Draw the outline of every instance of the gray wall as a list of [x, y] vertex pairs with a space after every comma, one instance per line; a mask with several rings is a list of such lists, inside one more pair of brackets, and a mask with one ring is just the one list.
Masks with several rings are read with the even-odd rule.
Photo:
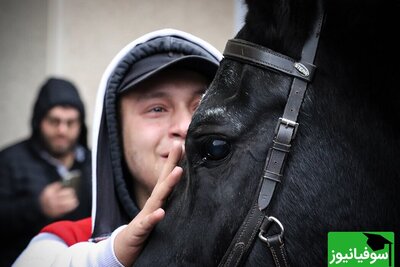
[[146, 0], [11, 0], [0, 0], [0, 124], [0, 149], [30, 134], [30, 120], [32, 107], [39, 87], [48, 75], [67, 78], [73, 81], [79, 88], [88, 113], [87, 124], [91, 128], [96, 91], [102, 74], [108, 64], [118, 51], [127, 44], [141, 35], [153, 30], [165, 28], [174, 28], [189, 32], [208, 41], [222, 51], [226, 40], [233, 37], [242, 19], [243, 11], [240, 0]]
[[16, 1], [8, 0], [0, 0], [0, 107], [0, 147], [5, 144], [12, 142], [28, 134], [30, 116], [31, 104], [36, 95], [36, 89], [46, 73], [46, 48], [45, 44], [47, 33], [47, 0]]

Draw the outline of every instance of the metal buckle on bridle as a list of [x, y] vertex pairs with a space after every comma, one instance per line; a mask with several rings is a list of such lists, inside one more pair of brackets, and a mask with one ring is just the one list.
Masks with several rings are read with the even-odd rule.
[[[278, 238], [279, 241], [282, 245], [283, 241], [284, 228], [282, 224], [276, 217], [271, 216], [267, 216], [265, 217], [267, 221], [261, 225], [259, 235], [258, 233], [258, 238], [259, 236], [260, 240], [267, 244], [268, 247], [272, 246], [271, 245], [271, 239], [276, 238]], [[264, 236], [264, 233], [265, 235], [272, 224], [272, 223], [276, 223], [279, 227], [280, 229], [280, 233], [269, 236]]]
[[275, 136], [278, 133], [280, 125], [283, 124], [286, 128], [288, 127], [292, 127], [294, 128], [293, 132], [292, 139], [294, 139], [296, 135], [299, 123], [296, 122], [285, 118], [280, 117], [278, 120], [275, 130]]
[[[266, 243], [272, 255], [274, 262], [276, 266], [288, 267], [289, 265], [287, 254], [283, 238], [284, 230], [282, 223], [276, 218], [272, 216], [265, 216], [266, 221], [265, 219], [260, 227], [259, 237], [262, 242]], [[276, 234], [272, 234], [267, 236], [264, 235], [268, 232], [272, 223], [276, 223], [280, 229], [280, 233]]]

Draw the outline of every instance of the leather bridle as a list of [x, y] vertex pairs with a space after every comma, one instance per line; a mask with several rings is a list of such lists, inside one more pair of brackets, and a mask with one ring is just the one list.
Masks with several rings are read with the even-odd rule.
[[[284, 239], [284, 227], [276, 217], [266, 215], [265, 212], [273, 196], [277, 183], [281, 183], [284, 171], [285, 162], [291, 147], [291, 142], [295, 138], [298, 126], [297, 118], [308, 84], [312, 82], [316, 67], [313, 65], [318, 46], [319, 38], [324, 16], [323, 8], [318, 6], [318, 18], [314, 24], [313, 33], [303, 46], [301, 60], [298, 61], [269, 49], [247, 41], [238, 39], [232, 39], [228, 41], [224, 51], [225, 58], [249, 64], [263, 69], [276, 71], [294, 77], [283, 115], [278, 121], [272, 146], [269, 150], [264, 168], [263, 174], [260, 180], [258, 200], [254, 202], [251, 208], [218, 266], [238, 266], [243, 264], [257, 236], [266, 243], [271, 253], [276, 266], [289, 266]], [[281, 233], [270, 234], [268, 233], [272, 224], [278, 224]]]

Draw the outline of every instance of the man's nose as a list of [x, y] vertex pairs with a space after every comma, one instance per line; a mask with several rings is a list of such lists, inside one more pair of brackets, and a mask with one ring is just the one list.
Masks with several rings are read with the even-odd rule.
[[188, 128], [192, 118], [192, 112], [188, 109], [184, 109], [176, 112], [173, 117], [172, 120], [170, 131], [170, 135], [175, 138], [180, 138], [185, 139], [186, 137]]
[[69, 126], [68, 123], [64, 122], [60, 122], [57, 126], [57, 131], [60, 133], [65, 133], [69, 130]]

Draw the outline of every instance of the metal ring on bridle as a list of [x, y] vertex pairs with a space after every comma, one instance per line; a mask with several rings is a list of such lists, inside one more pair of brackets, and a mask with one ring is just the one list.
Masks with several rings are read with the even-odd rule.
[[[284, 232], [284, 228], [282, 224], [276, 217], [270, 216], [266, 216], [266, 217], [270, 222], [274, 222], [280, 227], [281, 231], [279, 234], [279, 238], [282, 243], [282, 240]], [[261, 229], [258, 235], [260, 239], [264, 242], [268, 244], [269, 242], [268, 237], [264, 237], [264, 235], [262, 234], [266, 233], [262, 230]]]

